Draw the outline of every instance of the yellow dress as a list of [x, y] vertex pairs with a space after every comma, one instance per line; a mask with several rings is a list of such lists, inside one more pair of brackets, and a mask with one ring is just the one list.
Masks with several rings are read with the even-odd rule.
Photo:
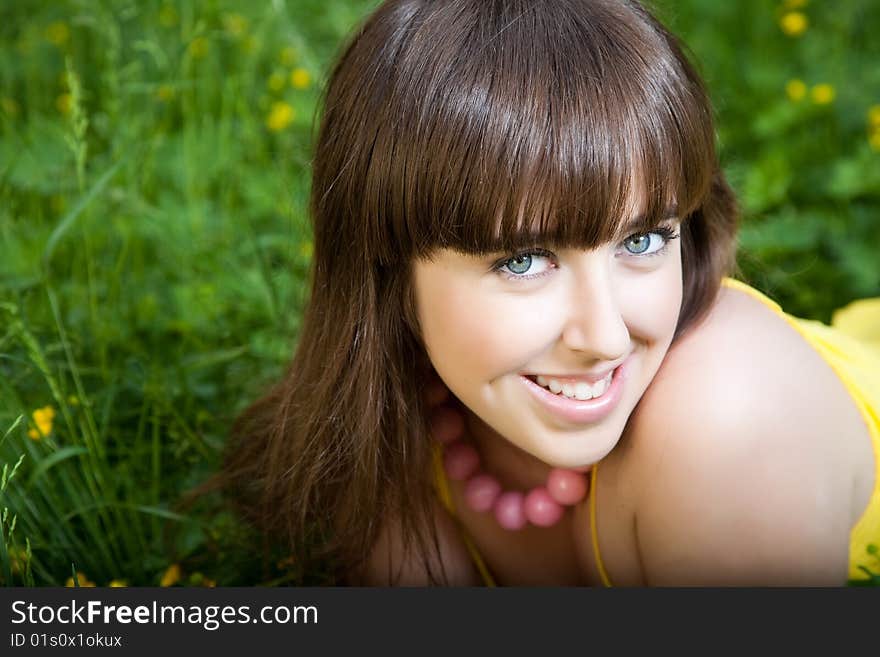
[[[880, 297], [855, 301], [834, 313], [830, 327], [818, 321], [796, 318], [784, 312], [778, 304], [745, 283], [731, 278], [724, 278], [723, 285], [744, 291], [760, 301], [788, 322], [826, 361], [841, 380], [853, 398], [869, 430], [874, 450], [875, 484], [867, 507], [850, 532], [849, 579], [855, 581], [869, 579], [867, 570], [880, 575]], [[602, 560], [597, 531], [595, 502], [599, 468], [597, 463], [591, 471], [590, 502], [590, 522], [594, 556], [603, 584], [611, 587], [611, 582]], [[435, 453], [435, 477], [439, 499], [455, 518], [455, 512], [438, 449]], [[472, 540], [462, 528], [464, 541], [486, 585], [495, 586], [492, 575]]]

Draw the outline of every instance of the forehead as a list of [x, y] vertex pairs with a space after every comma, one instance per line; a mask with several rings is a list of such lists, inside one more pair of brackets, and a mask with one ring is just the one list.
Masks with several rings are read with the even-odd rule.
[[[500, 21], [489, 48], [473, 48], [480, 34], [442, 28], [444, 15], [427, 12], [438, 21], [436, 33], [430, 31], [431, 21], [418, 23], [424, 38], [408, 40], [390, 70], [375, 135], [359, 125], [356, 132], [369, 137], [355, 153], [365, 159], [364, 175], [351, 179], [341, 210], [353, 214], [353, 231], [364, 234], [367, 250], [381, 265], [398, 265], [445, 247], [476, 255], [516, 250], [540, 242], [562, 248], [591, 249], [620, 237], [622, 223], [642, 216], [636, 223], [648, 227], [658, 224], [677, 203], [683, 217], [703, 203], [714, 159], [711, 114], [684, 65], [647, 23], [619, 21], [620, 4], [608, 3], [609, 15], [579, 21], [574, 5], [597, 9], [601, 3], [523, 3], [536, 21]], [[486, 16], [513, 3], [474, 3]], [[560, 21], [552, 27], [537, 18], [553, 14]]]
[[[604, 237], [598, 241], [606, 241], [633, 227], [651, 225], [654, 221], [648, 217], [648, 192], [642, 179], [635, 175], [619, 189], [606, 191], [601, 198], [585, 198], [580, 202], [572, 202], [568, 199], [561, 199], [550, 189], [549, 199], [541, 199], [542, 189], [531, 190], [512, 220], [510, 216], [501, 215], [496, 218], [492, 235], [493, 240], [504, 241], [505, 237], [516, 239], [541, 239], [548, 241], [561, 234], [571, 233], [575, 240], [578, 233], [586, 240], [591, 232]], [[478, 217], [477, 221], [487, 219]]]
[[592, 222], [584, 221], [590, 214], [583, 210], [567, 215], [560, 212], [528, 217], [523, 213], [517, 216], [517, 222], [512, 222], [501, 217], [496, 220], [489, 241], [480, 243], [470, 248], [463, 248], [457, 244], [449, 245], [453, 250], [470, 255], [494, 254], [540, 245], [557, 248], [591, 249], [607, 243], [621, 240], [635, 233], [644, 232], [656, 228], [660, 223], [678, 218], [678, 210], [674, 201], [664, 208], [655, 207], [650, 209], [646, 194], [643, 186], [633, 185], [629, 194], [619, 205], [621, 210], [599, 216]]

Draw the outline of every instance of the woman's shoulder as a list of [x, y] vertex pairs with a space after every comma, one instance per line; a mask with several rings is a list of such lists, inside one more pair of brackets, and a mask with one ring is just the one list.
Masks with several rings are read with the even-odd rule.
[[[742, 290], [722, 287], [710, 312], [672, 347], [630, 422], [619, 473], [639, 488], [633, 492], [638, 539], [647, 582], [656, 583], [744, 583], [799, 582], [806, 573], [817, 583], [845, 580], [857, 436], [852, 437], [853, 448], [833, 438], [849, 428], [856, 433], [864, 429], [856, 408], [833, 371], [778, 312]], [[797, 556], [786, 556], [786, 543], [800, 551]]]
[[838, 427], [850, 420], [862, 423], [852, 399], [838, 376], [817, 350], [795, 329], [779, 309], [738, 288], [724, 286], [720, 290], [714, 304], [701, 322], [694, 326], [671, 347], [640, 408], [645, 410], [659, 403], [664, 406], [674, 400], [687, 405], [689, 412], [681, 418], [726, 419], [747, 422], [751, 425], [762, 419], [798, 436], [815, 432], [818, 420], [825, 420]]

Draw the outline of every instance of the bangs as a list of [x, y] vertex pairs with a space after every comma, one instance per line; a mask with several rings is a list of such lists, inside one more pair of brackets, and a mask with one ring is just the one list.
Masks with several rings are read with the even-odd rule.
[[645, 231], [673, 215], [684, 221], [706, 198], [715, 161], [712, 115], [703, 88], [673, 38], [642, 8], [624, 3], [553, 1], [424, 3], [410, 13], [408, 25], [388, 47], [396, 53], [387, 71], [374, 71], [375, 78], [388, 74], [386, 92], [377, 104], [376, 131], [360, 192], [367, 239], [373, 256], [383, 265], [414, 257], [428, 257], [438, 247], [475, 255], [516, 251], [539, 243], [561, 248], [592, 248], [621, 237], [621, 225], [637, 217], [638, 226]]

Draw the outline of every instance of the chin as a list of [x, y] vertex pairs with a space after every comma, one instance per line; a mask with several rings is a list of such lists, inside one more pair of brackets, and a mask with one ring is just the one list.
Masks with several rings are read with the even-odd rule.
[[564, 468], [585, 472], [611, 452], [619, 442], [623, 431], [623, 426], [617, 427], [615, 422], [613, 426], [599, 427], [573, 435], [562, 435], [557, 431], [544, 429], [545, 435], [551, 441], [526, 450], [533, 456], [549, 466]]

